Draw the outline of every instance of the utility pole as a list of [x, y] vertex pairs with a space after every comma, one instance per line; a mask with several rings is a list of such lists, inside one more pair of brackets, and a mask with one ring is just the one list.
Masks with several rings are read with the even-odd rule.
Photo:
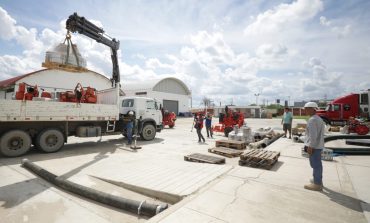
[[256, 104], [258, 107], [258, 96], [261, 94], [257, 93], [253, 95], [257, 96], [256, 97]]

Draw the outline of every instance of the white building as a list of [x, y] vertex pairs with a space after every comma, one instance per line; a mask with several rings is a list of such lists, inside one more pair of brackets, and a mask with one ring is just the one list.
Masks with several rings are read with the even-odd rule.
[[[259, 106], [239, 106], [229, 105], [228, 108], [234, 111], [240, 112], [244, 113], [245, 118], [260, 118], [263, 111], [263, 109]], [[225, 106], [217, 106], [213, 108], [213, 113], [215, 116], [219, 116], [220, 113], [224, 113], [225, 111]]]
[[45, 69], [26, 74], [9, 79], [0, 81], [0, 99], [12, 99], [13, 96], [18, 89], [18, 84], [23, 82], [27, 84], [32, 86], [37, 85], [40, 92], [42, 88], [51, 93], [58, 92], [62, 92], [74, 89], [79, 82], [83, 87], [91, 87], [97, 90], [101, 90], [111, 88], [112, 84], [109, 78], [101, 74], [88, 70], [76, 72], [65, 70], [50, 68], [52, 69]]
[[122, 89], [126, 96], [140, 96], [154, 98], [162, 103], [163, 108], [171, 112], [175, 112], [178, 116], [179, 113], [189, 112], [189, 102], [191, 99], [191, 92], [184, 82], [176, 78], [170, 77], [156, 80], [147, 80], [144, 82], [138, 84], [136, 83], [124, 83]]

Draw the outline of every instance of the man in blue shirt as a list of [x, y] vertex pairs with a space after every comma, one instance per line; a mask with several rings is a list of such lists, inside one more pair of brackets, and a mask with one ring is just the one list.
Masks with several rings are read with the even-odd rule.
[[125, 126], [126, 128], [127, 137], [128, 141], [128, 145], [131, 145], [132, 143], [132, 134], [134, 122], [134, 118], [135, 119], [133, 111], [129, 111], [128, 115], [129, 119]]
[[209, 113], [207, 113], [205, 124], [206, 123], [207, 138], [211, 137], [212, 138], [213, 138], [212, 123], [212, 115]]
[[291, 112], [290, 112], [288, 107], [286, 107], [284, 111], [284, 113], [282, 119], [281, 124], [283, 124], [284, 136], [283, 135], [284, 139], [287, 135], [287, 131], [289, 131], [289, 139], [291, 139], [291, 131], [293, 116]]

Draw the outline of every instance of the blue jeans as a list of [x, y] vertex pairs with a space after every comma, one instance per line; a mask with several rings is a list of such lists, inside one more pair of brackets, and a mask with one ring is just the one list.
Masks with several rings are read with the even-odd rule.
[[313, 176], [314, 184], [321, 185], [322, 183], [322, 176], [323, 168], [322, 164], [321, 155], [322, 149], [313, 149], [313, 154], [309, 156], [310, 165], [313, 169]]
[[128, 144], [131, 144], [132, 142], [132, 129], [133, 128], [129, 127], [126, 129], [128, 141]]
[[133, 121], [128, 121], [130, 122], [126, 123], [126, 130], [128, 142], [128, 144], [131, 144], [132, 142], [132, 137], [133, 125]]

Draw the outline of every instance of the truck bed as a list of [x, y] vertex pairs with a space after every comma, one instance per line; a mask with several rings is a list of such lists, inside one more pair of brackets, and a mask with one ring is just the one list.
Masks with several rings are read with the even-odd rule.
[[93, 121], [100, 120], [118, 120], [119, 116], [119, 110], [117, 105], [113, 104], [93, 104], [81, 103], [81, 104], [65, 102], [45, 101], [31, 101], [9, 100], [0, 100], [0, 122], [29, 121], [84, 121], [89, 120]]

